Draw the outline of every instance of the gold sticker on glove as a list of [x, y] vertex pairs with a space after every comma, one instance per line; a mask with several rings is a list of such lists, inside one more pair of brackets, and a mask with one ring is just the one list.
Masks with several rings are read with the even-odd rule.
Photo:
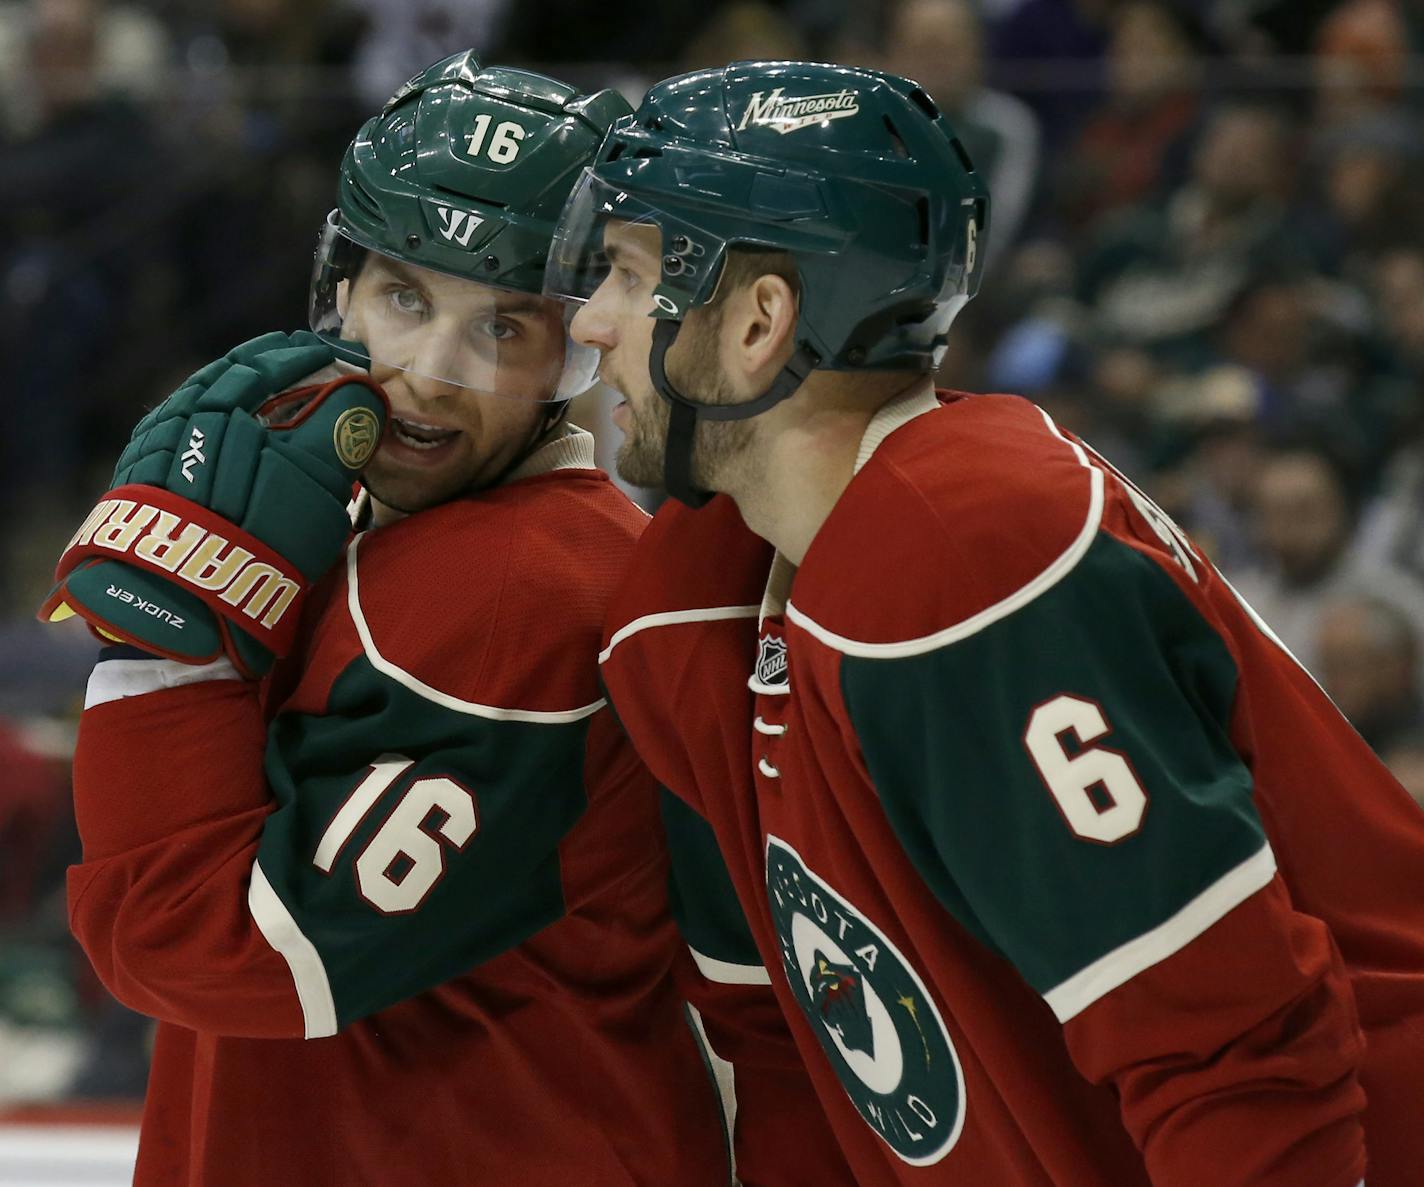
[[358, 470], [365, 466], [379, 445], [380, 435], [380, 424], [374, 412], [367, 408], [350, 408], [339, 416], [334, 427], [334, 443], [339, 460], [349, 469]]

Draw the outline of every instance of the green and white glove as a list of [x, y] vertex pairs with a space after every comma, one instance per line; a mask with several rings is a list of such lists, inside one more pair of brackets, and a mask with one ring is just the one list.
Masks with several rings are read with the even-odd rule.
[[351, 529], [346, 510], [355, 479], [377, 449], [390, 411], [379, 385], [364, 372], [338, 370], [334, 348], [310, 332], [264, 334], [200, 370], [140, 421], [118, 462], [112, 485], [69, 542], [56, 570], [57, 584], [38, 614], [46, 622], [81, 615], [103, 639], [128, 643], [163, 657], [200, 665], [226, 655], [246, 678], [259, 677], [291, 649], [305, 594], [342, 554]]

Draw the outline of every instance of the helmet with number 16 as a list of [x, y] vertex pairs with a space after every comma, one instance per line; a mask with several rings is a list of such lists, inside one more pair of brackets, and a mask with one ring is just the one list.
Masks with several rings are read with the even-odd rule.
[[609, 125], [631, 108], [612, 90], [584, 96], [566, 84], [526, 70], [482, 66], [471, 51], [438, 62], [406, 83], [354, 138], [342, 162], [337, 202], [320, 235], [310, 293], [310, 326], [360, 364], [369, 355], [371, 372], [391, 398], [391, 428], [363, 478], [378, 501], [408, 512], [496, 481], [539, 442], [568, 406], [594, 379], [598, 355], [568, 338], [566, 307], [541, 295], [546, 256], [558, 214]]

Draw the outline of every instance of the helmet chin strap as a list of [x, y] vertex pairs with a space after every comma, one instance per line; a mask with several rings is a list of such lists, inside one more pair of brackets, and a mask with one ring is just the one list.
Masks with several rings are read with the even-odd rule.
[[696, 488], [692, 478], [692, 460], [696, 427], [699, 419], [725, 421], [749, 419], [768, 410], [792, 395], [821, 361], [816, 351], [801, 343], [764, 393], [749, 402], [734, 404], [709, 404], [686, 397], [673, 386], [666, 373], [665, 358], [683, 325], [680, 320], [658, 319], [654, 327], [649, 364], [651, 378], [656, 391], [670, 406], [670, 418], [664, 462], [664, 480], [667, 493], [694, 510], [704, 506], [715, 493]]

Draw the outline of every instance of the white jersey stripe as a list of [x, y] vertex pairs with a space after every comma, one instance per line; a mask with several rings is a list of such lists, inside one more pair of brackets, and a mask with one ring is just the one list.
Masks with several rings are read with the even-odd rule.
[[1176, 953], [1252, 895], [1270, 883], [1278, 868], [1269, 843], [1215, 882], [1163, 923], [1108, 953], [1043, 995], [1061, 1023], [1065, 1023], [1095, 1002], [1140, 973]]
[[238, 680], [240, 676], [230, 661], [224, 657], [204, 665], [185, 664], [172, 659], [154, 658], [150, 659], [121, 659], [100, 661], [92, 671], [87, 685], [84, 708], [89, 709], [112, 701], [194, 683], [216, 680]]
[[698, 968], [706, 979], [718, 984], [771, 985], [770, 976], [764, 966], [739, 964], [720, 960], [702, 953], [689, 945], [689, 950]]
[[644, 630], [671, 625], [756, 617], [760, 606], [722, 606], [656, 613], [637, 618], [617, 630], [610, 639], [608, 646], [598, 656], [600, 665], [607, 661], [615, 647], [628, 638]]
[[733, 1183], [738, 1182], [736, 1175], [736, 1127], [737, 1105], [735, 1081], [735, 1066], [719, 1056], [708, 1037], [701, 1014], [691, 1003], [686, 1003], [687, 1014], [697, 1042], [711, 1070], [720, 1101], [727, 1143], [727, 1154]]
[[259, 863], [254, 862], [248, 897], [249, 912], [268, 943], [287, 961], [303, 1013], [305, 1030], [304, 1037], [310, 1039], [330, 1036], [337, 1032], [336, 1012], [327, 973], [320, 955], [304, 934], [266, 878]]
[[429, 686], [384, 657], [378, 649], [360, 606], [357, 564], [358, 548], [364, 534], [353, 539], [347, 551], [348, 609], [361, 641], [367, 659], [375, 669], [428, 701], [456, 712], [492, 720], [552, 724], [571, 723], [590, 716], [605, 706], [606, 700], [601, 698], [589, 704], [563, 711], [538, 711], [491, 706], [464, 700]]

